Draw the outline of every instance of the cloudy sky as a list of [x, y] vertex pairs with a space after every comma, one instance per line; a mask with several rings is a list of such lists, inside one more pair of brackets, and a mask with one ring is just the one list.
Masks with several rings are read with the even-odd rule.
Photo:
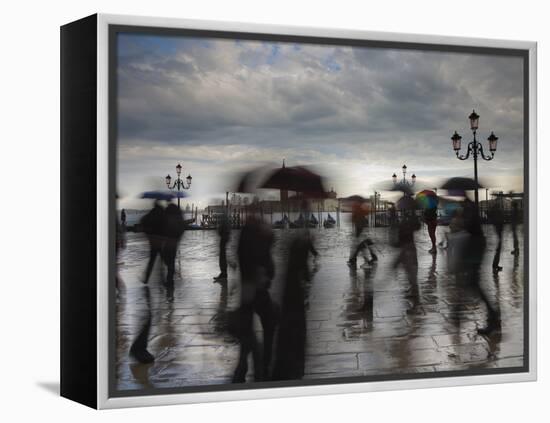
[[473, 175], [473, 160], [458, 161], [452, 151], [450, 137], [456, 129], [463, 137], [463, 146], [471, 139], [468, 117], [473, 108], [481, 115], [479, 135], [485, 146], [491, 130], [500, 138], [494, 161], [479, 163], [480, 177], [488, 188], [523, 191], [523, 61], [518, 57], [511, 57], [389, 49], [200, 38], [120, 34], [118, 41], [118, 189], [123, 207], [140, 207], [135, 198], [140, 191], [161, 187], [167, 173], [174, 177], [176, 163], [182, 163], [184, 176], [190, 173], [193, 177], [190, 201], [206, 206], [211, 199], [232, 188], [230, 175], [236, 171], [267, 163], [280, 164], [285, 157], [287, 165], [313, 165], [327, 177], [328, 188], [334, 187], [340, 197], [355, 194], [369, 195], [395, 172], [399, 175], [403, 164], [430, 188], [441, 177]]

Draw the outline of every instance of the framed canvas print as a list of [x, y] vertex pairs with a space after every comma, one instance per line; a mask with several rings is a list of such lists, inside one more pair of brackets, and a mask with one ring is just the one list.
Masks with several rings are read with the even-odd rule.
[[103, 408], [490, 383], [528, 381], [536, 379], [536, 43], [530, 42], [474, 39], [107, 15], [97, 14], [61, 27], [61, 394], [95, 408]]

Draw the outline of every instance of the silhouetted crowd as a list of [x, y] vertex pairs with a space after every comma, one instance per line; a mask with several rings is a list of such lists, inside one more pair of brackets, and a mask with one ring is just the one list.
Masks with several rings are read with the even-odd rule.
[[[270, 293], [271, 284], [276, 272], [272, 252], [274, 238], [273, 227], [265, 223], [260, 213], [250, 206], [248, 219], [241, 229], [236, 249], [239, 269], [240, 305], [236, 310], [224, 311], [227, 324], [224, 329], [238, 340], [240, 347], [238, 362], [232, 378], [233, 383], [244, 383], [247, 377], [249, 358], [252, 355], [254, 381], [301, 379], [304, 375], [306, 343], [306, 307], [307, 287], [313, 276], [310, 259], [319, 256], [308, 228], [294, 230], [286, 248], [283, 283], [282, 300], [280, 306], [274, 302]], [[481, 266], [487, 249], [487, 244], [478, 210], [467, 197], [452, 213], [448, 231], [438, 247], [446, 249], [448, 271], [456, 276], [456, 287], [466, 295], [477, 297], [487, 309], [487, 323], [479, 326], [478, 334], [489, 335], [501, 328], [501, 316], [498, 302], [490, 298], [480, 281]], [[435, 257], [437, 253], [436, 232], [438, 221], [437, 208], [427, 208], [418, 213], [415, 208], [390, 209], [388, 244], [397, 249], [393, 269], [403, 268], [409, 285], [406, 296], [412, 306], [406, 313], [415, 313], [421, 304], [418, 282], [418, 256], [415, 235], [425, 222], [431, 244], [429, 253], [433, 254], [432, 274], [435, 272]], [[186, 227], [193, 219], [186, 221], [178, 207], [171, 203], [164, 207], [156, 200], [153, 207], [142, 219], [140, 224], [149, 244], [149, 257], [142, 282], [147, 285], [158, 256], [165, 271], [161, 282], [173, 296], [175, 265], [179, 243]], [[352, 221], [353, 227], [348, 264], [354, 271], [359, 257], [364, 256], [366, 269], [374, 269], [378, 260], [373, 241], [368, 235], [368, 209], [364, 207], [364, 202], [358, 201], [352, 206]], [[231, 226], [227, 218], [221, 218], [218, 225], [220, 274], [213, 279], [221, 284], [223, 297], [227, 298], [227, 248], [231, 234]], [[151, 322], [150, 311], [129, 352], [141, 363], [151, 363], [155, 358], [146, 350]], [[488, 220], [494, 227], [498, 240], [492, 267], [494, 272], [501, 272], [500, 260], [504, 219], [502, 209], [496, 204], [487, 212]], [[519, 254], [517, 225], [520, 220], [517, 205], [513, 205], [512, 230], [514, 238], [514, 255]], [[364, 311], [369, 314], [372, 322], [372, 295], [365, 298]], [[254, 326], [255, 314], [261, 323], [261, 340]], [[309, 220], [309, 210], [305, 205], [302, 214]], [[146, 285], [146, 297], [149, 303], [149, 292]]]

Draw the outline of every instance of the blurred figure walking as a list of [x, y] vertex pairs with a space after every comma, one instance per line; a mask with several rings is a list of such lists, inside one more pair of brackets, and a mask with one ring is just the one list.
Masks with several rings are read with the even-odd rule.
[[404, 268], [410, 285], [407, 297], [412, 300], [413, 305], [413, 309], [419, 305], [420, 297], [418, 282], [418, 264], [417, 253], [414, 236], [414, 233], [420, 229], [420, 223], [416, 215], [414, 210], [408, 209], [402, 209], [403, 215], [398, 227], [398, 246], [400, 250], [398, 255], [392, 267], [398, 268], [401, 264]]
[[163, 260], [167, 268], [167, 272], [165, 286], [169, 289], [173, 289], [174, 285], [175, 261], [180, 240], [184, 232], [185, 222], [179, 208], [174, 204], [169, 204], [166, 209], [164, 215], [163, 230], [164, 240], [165, 240], [162, 252]]
[[231, 223], [228, 214], [224, 213], [219, 222], [217, 228], [218, 234], [220, 238], [219, 243], [219, 260], [220, 274], [214, 278], [214, 282], [227, 282], [227, 266], [228, 268], [226, 247], [230, 239], [231, 229]]
[[293, 380], [300, 379], [304, 376], [305, 360], [306, 330], [305, 291], [304, 284], [310, 281], [312, 277], [308, 261], [310, 254], [317, 258], [318, 254], [314, 246], [309, 232], [307, 229], [300, 232], [290, 243], [288, 254], [288, 260], [283, 293], [281, 320], [278, 335], [276, 353], [272, 380]]
[[[233, 383], [241, 383], [245, 382], [248, 366], [248, 354], [253, 353], [254, 369], [254, 380], [259, 381], [264, 380], [268, 372], [272, 355], [273, 339], [276, 322], [276, 311], [269, 292], [269, 288], [275, 273], [275, 269], [271, 253], [271, 249], [274, 241], [272, 229], [253, 214], [248, 219], [240, 234], [237, 253], [241, 275], [241, 304], [236, 314], [236, 322], [232, 331], [239, 338], [240, 344], [239, 360], [233, 378]], [[253, 318], [254, 312], [259, 316], [263, 330], [263, 353], [259, 351], [258, 343], [253, 326]]]
[[142, 218], [140, 223], [147, 238], [149, 243], [149, 258], [143, 281], [144, 285], [148, 283], [151, 274], [156, 260], [156, 257], [161, 255], [164, 243], [164, 238], [163, 234], [164, 230], [164, 209], [158, 200], [156, 200], [152, 209], [144, 216]]
[[121, 219], [121, 225], [124, 227], [126, 227], [127, 217], [125, 209], [122, 209], [121, 212], [120, 221]]
[[502, 270], [502, 268], [499, 264], [500, 260], [502, 244], [502, 237], [504, 222], [504, 214], [502, 209], [500, 205], [496, 201], [489, 210], [488, 217], [489, 222], [494, 226], [495, 232], [497, 236], [497, 244], [492, 264], [493, 272], [498, 272]]
[[136, 359], [139, 362], [143, 364], [148, 364], [154, 362], [155, 358], [147, 349], [152, 319], [150, 293], [149, 286], [143, 287], [147, 308], [144, 313], [142, 326], [136, 338], [130, 348], [130, 355]]
[[370, 256], [370, 260], [366, 260], [369, 264], [377, 261], [378, 259], [372, 248], [373, 243], [371, 239], [367, 237], [360, 241], [363, 232], [368, 225], [367, 215], [368, 213], [368, 209], [363, 201], [355, 201], [352, 206], [352, 220], [354, 235], [350, 250], [350, 256], [347, 263], [351, 267], [356, 267], [358, 254], [368, 249]]
[[471, 291], [481, 299], [485, 303], [487, 310], [487, 326], [478, 329], [478, 333], [483, 334], [489, 334], [501, 327], [501, 322], [500, 309], [496, 301], [494, 306], [489, 299], [486, 293], [481, 287], [480, 274], [480, 269], [486, 249], [486, 241], [485, 236], [482, 230], [478, 211], [473, 202], [466, 198], [464, 205], [464, 228], [469, 235], [462, 251], [462, 270], [456, 274], [462, 286]]
[[437, 212], [437, 208], [428, 208], [424, 210], [423, 215], [424, 222], [426, 223], [428, 229], [428, 233], [432, 244], [431, 248], [429, 251], [432, 255], [437, 253], [436, 243], [436, 239], [437, 217], [438, 219]]

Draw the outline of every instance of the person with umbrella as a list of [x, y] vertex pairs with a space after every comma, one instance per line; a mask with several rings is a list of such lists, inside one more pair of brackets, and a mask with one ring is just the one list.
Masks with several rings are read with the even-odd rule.
[[159, 199], [155, 199], [153, 207], [147, 214], [143, 216], [140, 222], [149, 244], [149, 257], [142, 283], [147, 284], [153, 269], [156, 259], [156, 257], [161, 255], [164, 244], [164, 209], [161, 205]]
[[169, 291], [172, 291], [174, 287], [175, 261], [180, 240], [183, 234], [186, 223], [189, 223], [195, 219], [188, 221], [184, 221], [182, 214], [177, 205], [171, 203], [166, 207], [164, 215], [163, 226], [164, 245], [162, 251], [162, 257], [167, 269], [167, 272], [165, 285]]
[[437, 214], [438, 198], [434, 191], [428, 190], [424, 190], [416, 194], [416, 199], [420, 206], [423, 210], [423, 219], [427, 226], [430, 239], [432, 245], [429, 251], [432, 255], [437, 253], [436, 242]]
[[406, 194], [396, 204], [397, 208], [401, 210], [402, 214], [402, 219], [398, 222], [397, 244], [400, 251], [392, 266], [396, 269], [401, 265], [404, 267], [410, 287], [407, 297], [412, 300], [414, 310], [419, 304], [420, 296], [418, 281], [418, 262], [417, 253], [414, 236], [415, 232], [420, 229], [420, 223], [415, 213], [416, 203], [411, 196]]
[[[270, 366], [276, 319], [275, 308], [269, 292], [270, 285], [275, 273], [275, 268], [271, 253], [271, 249], [274, 241], [272, 229], [253, 214], [247, 220], [241, 231], [237, 249], [237, 253], [241, 275], [241, 303], [236, 315], [233, 332], [239, 339], [240, 345], [239, 360], [233, 376], [233, 383], [244, 383], [248, 369], [248, 355], [253, 352], [254, 372], [254, 377], [256, 381], [264, 380]], [[253, 317], [255, 313], [259, 316], [263, 330], [263, 355], [258, 349], [258, 343], [253, 326]], [[254, 212], [253, 205], [250, 210]]]
[[448, 248], [454, 253], [448, 256], [455, 256], [453, 270], [456, 274], [456, 278], [460, 287], [478, 297], [486, 305], [487, 313], [487, 325], [477, 329], [478, 334], [487, 335], [501, 328], [501, 317], [498, 302], [493, 305], [481, 285], [480, 276], [481, 266], [486, 250], [486, 239], [481, 226], [481, 221], [478, 208], [466, 195], [464, 191], [477, 189], [482, 187], [470, 178], [451, 178], [441, 187], [448, 190], [451, 195], [461, 195], [465, 197], [462, 210], [461, 223], [465, 236], [460, 236], [460, 242], [458, 248]]
[[[283, 290], [281, 319], [279, 327], [276, 352], [276, 359], [274, 364], [272, 380], [293, 380], [300, 379], [304, 376], [305, 364], [306, 334], [306, 284], [312, 280], [312, 272], [309, 266], [310, 253], [315, 259], [318, 255], [309, 230], [306, 226], [302, 229], [298, 229], [290, 241], [287, 256], [287, 264]], [[308, 215], [308, 206], [305, 200], [302, 206], [304, 213]]]
[[350, 255], [347, 264], [354, 269], [356, 267], [357, 257], [360, 253], [366, 249], [369, 251], [371, 259], [366, 262], [370, 264], [374, 263], [379, 259], [372, 249], [373, 241], [367, 236], [364, 240], [360, 241], [361, 236], [368, 224], [367, 216], [369, 212], [366, 202], [362, 197], [356, 195], [348, 198], [352, 200], [352, 222], [354, 230], [354, 238], [351, 244]]
[[226, 210], [218, 221], [217, 227], [217, 231], [220, 238], [219, 243], [219, 262], [220, 274], [214, 277], [214, 282], [222, 283], [227, 282], [227, 268], [228, 268], [226, 247], [230, 239], [231, 231], [231, 223], [229, 217], [228, 207], [226, 205]]

